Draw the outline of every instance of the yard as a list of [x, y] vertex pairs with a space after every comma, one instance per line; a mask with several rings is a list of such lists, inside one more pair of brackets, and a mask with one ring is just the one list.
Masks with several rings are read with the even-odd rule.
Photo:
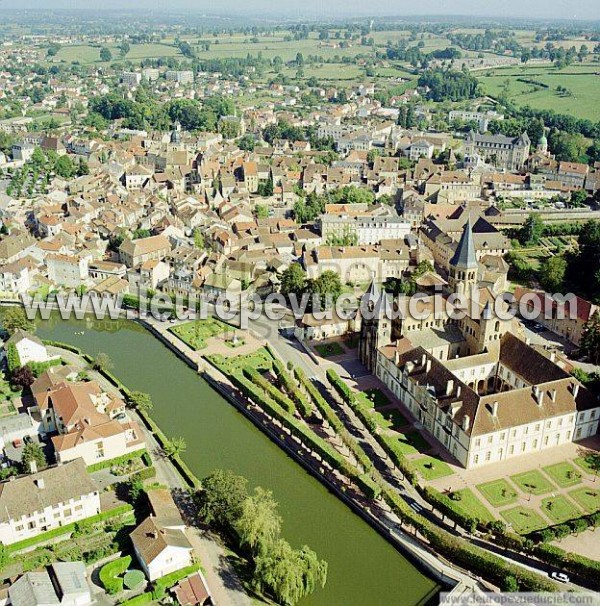
[[502, 517], [511, 525], [513, 530], [520, 534], [527, 534], [533, 531], [547, 527], [548, 523], [534, 510], [522, 506], [518, 506], [501, 512]]
[[480, 520], [483, 522], [491, 522], [495, 521], [495, 518], [487, 508], [476, 496], [469, 488], [454, 492], [454, 495], [460, 498], [456, 501], [459, 507], [469, 516]]
[[600, 475], [600, 453], [591, 452], [589, 453], [577, 458], [574, 462], [578, 466], [586, 472], [591, 475], [596, 476]]
[[534, 470], [513, 476], [510, 478], [524, 494], [541, 495], [546, 494], [556, 490], [556, 487], [537, 470]]
[[490, 504], [495, 507], [499, 507], [513, 503], [517, 500], [517, 493], [505, 479], [499, 479], [491, 482], [478, 485], [477, 488]]
[[273, 358], [266, 348], [261, 348], [250, 354], [229, 358], [225, 358], [220, 355], [215, 355], [210, 357], [210, 361], [223, 371], [225, 374], [232, 375], [240, 372], [245, 367], [250, 367], [262, 371], [271, 370]]
[[562, 523], [569, 520], [580, 517], [582, 514], [581, 510], [571, 501], [566, 497], [562, 495], [557, 495], [559, 496], [547, 498], [542, 501], [542, 510], [545, 514], [548, 517], [557, 523]]
[[385, 411], [378, 411], [373, 414], [375, 420], [379, 427], [383, 429], [392, 429], [397, 430], [407, 425], [408, 423], [406, 419], [398, 409], [393, 408]]
[[411, 461], [412, 464], [425, 480], [430, 481], [453, 475], [453, 471], [444, 461], [428, 455], [425, 455], [417, 459]]
[[595, 488], [583, 487], [571, 491], [568, 493], [570, 497], [576, 501], [583, 509], [589, 513], [593, 513], [600, 510], [600, 488]]
[[563, 462], [549, 466], [543, 468], [543, 471], [559, 486], [563, 488], [575, 485], [581, 483], [581, 472], [577, 470], [574, 466], [567, 462]]
[[211, 338], [217, 336], [226, 332], [235, 330], [219, 320], [211, 318], [211, 319], [193, 321], [168, 329], [187, 345], [196, 351], [204, 349], [207, 345], [206, 341]]

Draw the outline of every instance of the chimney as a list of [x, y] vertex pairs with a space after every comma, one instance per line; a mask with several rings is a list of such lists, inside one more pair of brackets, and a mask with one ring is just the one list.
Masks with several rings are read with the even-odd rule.
[[533, 392], [534, 396], [537, 401], [537, 405], [541, 407], [543, 403], [544, 396], [544, 392], [545, 391], [541, 390], [537, 385], [533, 387]]
[[37, 486], [40, 490], [43, 490], [45, 487], [44, 479], [42, 478], [38, 478], [35, 482]]
[[398, 366], [400, 361], [400, 355], [399, 351], [396, 350], [395, 352], [394, 359], [395, 366]]
[[427, 357], [426, 354], [423, 354], [421, 360], [421, 366], [425, 366]]
[[431, 360], [429, 359], [427, 359], [426, 366], [426, 372], [429, 373], [431, 369]]
[[467, 415], [466, 414], [463, 418], [462, 428], [464, 432], [467, 432], [469, 430], [470, 426], [470, 417]]
[[454, 388], [454, 381], [451, 379], [447, 381], [446, 394], [447, 396], [451, 396]]
[[579, 391], [580, 386], [579, 383], [575, 383], [574, 382], [572, 391], [573, 393], [573, 397], [576, 398], [577, 398]]
[[554, 388], [551, 392], [551, 400], [554, 402], [556, 402], [557, 390], [555, 389]]
[[38, 472], [37, 463], [35, 460], [31, 460], [29, 464], [30, 473], [33, 474], [37, 473]]
[[550, 361], [554, 363], [556, 362], [556, 352], [554, 351], [552, 351], [550, 355]]
[[493, 417], [497, 417], [498, 407], [498, 403], [496, 400], [492, 405], [492, 415]]
[[461, 385], [457, 386], [456, 395], [457, 400], [459, 397], [460, 399], [461, 394]]

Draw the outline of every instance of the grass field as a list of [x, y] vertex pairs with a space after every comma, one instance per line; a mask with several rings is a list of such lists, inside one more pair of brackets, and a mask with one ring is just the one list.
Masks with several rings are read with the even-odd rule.
[[[169, 57], [182, 56], [178, 48], [168, 44], [133, 44], [128, 54], [124, 57], [121, 56], [118, 46], [114, 45], [107, 45], [113, 56], [112, 60], [108, 63], [118, 62], [126, 60], [133, 61], [139, 61], [143, 59], [157, 59], [163, 57]], [[58, 53], [53, 59], [53, 62], [59, 62], [64, 61], [70, 63], [77, 62], [83, 64], [101, 63], [100, 58], [100, 54], [101, 46], [83, 45], [72, 45], [70, 46], [63, 46]]]
[[444, 462], [434, 457], [427, 455], [425, 455], [417, 459], [411, 461], [411, 462], [424, 479], [429, 481], [452, 475], [454, 473], [449, 466]]
[[526, 494], [541, 495], [552, 492], [556, 487], [537, 470], [534, 470], [513, 476], [511, 476], [511, 480], [517, 485], [522, 492]]
[[477, 488], [491, 505], [495, 507], [499, 507], [510, 504], [516, 501], [517, 497], [517, 493], [505, 479], [500, 479], [478, 485]]
[[[478, 75], [479, 79], [485, 92], [496, 97], [505, 90], [505, 84], [508, 80], [507, 96], [518, 105], [528, 105], [534, 108], [552, 110], [596, 121], [600, 120], [600, 105], [598, 101], [600, 94], [600, 67], [593, 64], [571, 65], [561, 71], [552, 66], [497, 68]], [[570, 95], [559, 94], [556, 90], [558, 86], [565, 87], [570, 91]], [[529, 81], [523, 83], [520, 79]]]
[[381, 408], [389, 405], [390, 401], [387, 397], [381, 390], [377, 389], [369, 389], [364, 392], [368, 399], [374, 406], [376, 408]]
[[571, 491], [567, 494], [572, 498], [585, 510], [590, 513], [593, 513], [600, 510], [600, 488], [595, 488], [583, 487]]
[[501, 514], [508, 524], [511, 524], [513, 530], [520, 534], [527, 534], [535, 530], [545, 528], [548, 524], [536, 511], [522, 506], [518, 506], [501, 512]]
[[543, 470], [559, 487], [566, 487], [573, 486], [581, 482], [581, 472], [577, 470], [574, 466], [566, 462], [562, 462], [560, 463], [543, 468]]
[[547, 498], [542, 501], [542, 510], [545, 515], [557, 523], [562, 523], [568, 520], [580, 517], [582, 513], [578, 507], [566, 497], [562, 495], [557, 495], [559, 496]]
[[600, 453], [589, 453], [589, 454], [579, 457], [574, 461], [576, 465], [583, 469], [586, 472], [591, 475], [600, 475]]
[[470, 489], [465, 489], [458, 491], [455, 494], [460, 496], [460, 500], [456, 502], [460, 508], [469, 516], [480, 520], [484, 522], [491, 522], [495, 520], [495, 518], [487, 508], [475, 495]]
[[385, 411], [379, 411], [374, 414], [374, 417], [378, 425], [384, 429], [388, 429], [391, 428], [396, 430], [407, 425], [407, 420], [397, 408]]

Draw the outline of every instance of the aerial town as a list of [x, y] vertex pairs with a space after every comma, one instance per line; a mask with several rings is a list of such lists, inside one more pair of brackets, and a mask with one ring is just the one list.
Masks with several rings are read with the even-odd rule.
[[14, 606], [332, 604], [385, 606], [447, 603], [444, 598], [507, 592], [600, 592], [600, 573], [600, 173], [600, 12], [580, 21], [472, 21], [403, 17], [315, 19], [146, 13], [55, 9], [50, 0], [39, 12], [4, 8], [0, 32], [0, 603]]

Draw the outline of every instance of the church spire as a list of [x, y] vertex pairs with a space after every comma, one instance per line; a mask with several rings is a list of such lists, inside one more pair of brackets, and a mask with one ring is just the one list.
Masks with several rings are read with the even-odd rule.
[[475, 250], [472, 228], [471, 218], [470, 216], [464, 228], [461, 238], [457, 247], [455, 253], [450, 261], [450, 266], [460, 269], [477, 269], [478, 265]]

